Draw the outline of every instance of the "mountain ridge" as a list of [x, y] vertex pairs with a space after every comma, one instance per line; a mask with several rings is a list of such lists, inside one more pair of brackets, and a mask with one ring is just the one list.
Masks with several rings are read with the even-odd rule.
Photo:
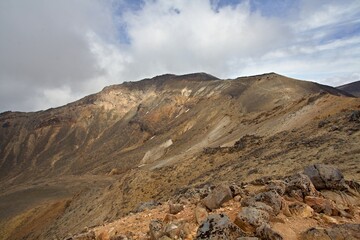
[[[359, 100], [339, 90], [315, 83], [292, 79], [273, 73], [221, 81], [208, 74], [164, 75], [141, 81], [108, 86], [101, 91], [64, 106], [44, 111], [27, 113], [7, 112], [0, 115], [0, 221], [6, 217], [11, 222], [17, 221], [19, 214], [41, 206], [43, 202], [69, 205], [44, 227], [39, 230], [45, 239], [55, 234], [64, 237], [69, 231], [78, 232], [90, 224], [100, 224], [107, 219], [115, 219], [134, 210], [138, 204], [152, 200], [165, 200], [183, 188], [210, 183], [217, 183], [221, 180], [232, 181], [252, 180], [266, 174], [278, 175], [291, 174], [309, 163], [336, 163], [346, 175], [360, 179], [357, 168], [353, 166], [358, 155], [359, 125], [348, 120], [351, 113], [360, 109]], [[24, 203], [18, 199], [27, 199]]]

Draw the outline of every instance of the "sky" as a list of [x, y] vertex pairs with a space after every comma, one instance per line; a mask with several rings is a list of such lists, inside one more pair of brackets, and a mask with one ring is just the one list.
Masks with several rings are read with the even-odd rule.
[[100, 90], [104, 87], [113, 84], [119, 84], [125, 81], [134, 81], [166, 73], [181, 74], [197, 72], [205, 72], [224, 79], [273, 72], [295, 78], [313, 81], [332, 86], [337, 86], [360, 79], [360, 0], [143, 0], [34, 0], [30, 1], [16, 0], [0, 0], [0, 111], [35, 111], [60, 106]]

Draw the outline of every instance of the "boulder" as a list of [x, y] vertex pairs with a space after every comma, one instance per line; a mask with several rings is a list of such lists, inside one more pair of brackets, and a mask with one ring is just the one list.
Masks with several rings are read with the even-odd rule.
[[153, 240], [157, 240], [161, 238], [161, 237], [165, 235], [165, 233], [163, 231], [163, 223], [159, 220], [152, 220], [149, 225], [149, 229], [150, 239]]
[[265, 223], [268, 223], [270, 217], [268, 212], [252, 207], [243, 207], [236, 217], [234, 223], [239, 227], [245, 232], [250, 233], [254, 233], [257, 227], [258, 227]]
[[222, 204], [232, 199], [232, 193], [229, 187], [229, 186], [223, 184], [218, 186], [209, 194], [209, 195], [202, 200], [202, 202], [207, 208], [211, 210], [215, 209], [220, 208]]
[[184, 206], [181, 204], [179, 204], [169, 203], [169, 210], [170, 214], [176, 214], [180, 212], [184, 209]]
[[308, 176], [313, 184], [317, 190], [327, 189], [334, 190], [344, 190], [346, 189], [346, 185], [343, 174], [338, 169], [334, 167], [329, 165], [319, 164], [314, 164], [316, 165], [311, 165], [305, 168], [304, 170], [304, 174]]
[[228, 216], [224, 214], [211, 214], [199, 227], [197, 231], [196, 238], [197, 239], [215, 240], [226, 239], [236, 239], [239, 237], [245, 236], [245, 235], [241, 230], [241, 229], [231, 222]]
[[323, 213], [330, 216], [335, 216], [339, 215], [339, 211], [335, 204], [335, 203], [330, 200], [324, 198], [307, 196], [306, 198], [305, 196], [305, 203], [315, 210], [315, 212], [319, 213]]
[[261, 226], [256, 229], [256, 237], [257, 235], [260, 239], [269, 240], [283, 240], [283, 237], [278, 233], [272, 229], [271, 229], [270, 225], [266, 224], [262, 224]]
[[171, 239], [175, 239], [179, 237], [181, 229], [175, 224], [171, 223], [167, 225], [166, 224], [164, 232], [166, 236], [170, 237]]
[[200, 224], [208, 217], [208, 213], [206, 209], [201, 205], [197, 205], [197, 206], [194, 211], [195, 218], [197, 223]]
[[298, 173], [286, 178], [285, 177], [285, 181], [286, 187], [285, 194], [298, 200], [302, 202], [305, 197], [306, 196], [319, 196], [319, 194], [308, 176], [300, 173]]
[[[267, 191], [269, 192], [265, 192], [259, 193], [254, 196], [243, 199], [242, 204], [243, 206], [247, 206], [252, 207], [263, 209], [266, 208], [266, 212], [267, 211], [272, 214], [276, 215], [280, 212], [282, 203], [282, 197], [275, 191]], [[271, 209], [263, 205], [265, 204], [272, 208]]]

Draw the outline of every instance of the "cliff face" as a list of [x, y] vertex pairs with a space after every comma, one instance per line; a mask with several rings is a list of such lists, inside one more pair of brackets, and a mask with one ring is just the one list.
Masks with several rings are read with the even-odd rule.
[[[59, 108], [33, 113], [6, 112], [0, 115], [0, 179], [1, 183], [0, 208], [8, 210], [1, 217], [14, 219], [18, 214], [38, 206], [46, 200], [46, 204], [71, 198], [71, 203], [64, 204], [64, 209], [59, 210], [50, 228], [41, 232], [63, 236], [69, 231], [74, 232], [92, 224], [99, 224], [107, 219], [114, 219], [131, 211], [140, 203], [154, 199], [165, 199], [186, 186], [226, 180], [250, 180], [265, 174], [285, 175], [298, 170], [306, 163], [333, 161], [347, 174], [359, 179], [358, 169], [349, 167], [354, 162], [359, 150], [356, 143], [359, 139], [357, 122], [348, 121], [349, 115], [360, 108], [359, 99], [349, 97], [343, 92], [327, 86], [292, 79], [273, 73], [230, 80], [221, 80], [209, 75], [202, 73], [179, 76], [168, 74], [136, 82], [130, 82], [107, 87], [100, 92]], [[10, 206], [15, 196], [32, 196], [11, 211]], [[57, 193], [49, 196], [48, 191]], [[351, 154], [343, 155], [344, 150]], [[340, 155], [341, 161], [335, 161]]]

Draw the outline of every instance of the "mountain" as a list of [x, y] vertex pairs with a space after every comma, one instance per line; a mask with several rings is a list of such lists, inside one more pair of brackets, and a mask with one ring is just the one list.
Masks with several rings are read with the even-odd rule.
[[[164, 201], [177, 194], [184, 192], [189, 188], [209, 184], [217, 184], [224, 181], [243, 182], [270, 175], [281, 176], [290, 175], [311, 163], [327, 163], [334, 164], [341, 169], [347, 178], [360, 180], [357, 160], [359, 156], [359, 126], [355, 114], [360, 107], [359, 100], [340, 90], [320, 84], [292, 79], [275, 73], [225, 80], [203, 73], [196, 73], [180, 76], [168, 74], [144, 80], [106, 87], [102, 91], [61, 107], [44, 111], [27, 113], [15, 112], [5, 112], [0, 115], [0, 232], [4, 239], [48, 239], [54, 237], [63, 238], [71, 233], [81, 232], [85, 228], [117, 219], [136, 210], [141, 203], [152, 201]], [[354, 122], [349, 120], [355, 113]]]
[[338, 89], [348, 93], [354, 96], [359, 97], [360, 97], [360, 81], [355, 81], [357, 82], [354, 82], [340, 86], [336, 87]]

